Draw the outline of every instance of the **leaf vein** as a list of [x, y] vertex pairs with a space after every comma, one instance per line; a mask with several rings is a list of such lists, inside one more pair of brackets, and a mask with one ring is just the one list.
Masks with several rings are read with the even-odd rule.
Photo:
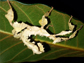
[[34, 55], [32, 54], [27, 57], [23, 59], [23, 61], [31, 57], [32, 56]]
[[8, 12], [3, 8], [0, 6], [1, 9], [6, 13]]
[[81, 51], [74, 51], [76, 52], [71, 52], [63, 54], [57, 57], [60, 58], [58, 57], [63, 57], [70, 54], [75, 54]]
[[[64, 22], [64, 27], [66, 30], [66, 26], [65, 15], [63, 16]], [[64, 41], [64, 44], [66, 44], [66, 41]]]
[[[47, 44], [54, 45], [60, 47], [66, 48], [74, 50], [83, 51], [84, 53], [84, 49], [83, 48], [79, 48], [67, 45], [61, 44], [54, 44], [48, 41], [45, 41]], [[35, 39], [35, 41], [39, 41], [39, 39]], [[40, 42], [45, 42], [42, 40], [40, 39]]]
[[12, 36], [10, 35], [5, 37], [1, 39], [0, 38], [0, 42]]
[[2, 33], [10, 35], [14, 35], [12, 33], [1, 30], [0, 31]]
[[9, 47], [0, 53], [0, 55], [4, 53], [6, 51], [19, 44], [23, 42], [18, 42], [20, 43], [17, 43]]
[[14, 3], [13, 3], [22, 13], [26, 16], [31, 23], [32, 25], [33, 23], [29, 17], [19, 6]]
[[41, 58], [44, 58], [48, 56], [57, 52], [60, 52], [68, 49], [59, 49], [61, 50], [57, 50], [48, 54], [47, 54]]
[[83, 56], [84, 58], [83, 54], [84, 56], [84, 53], [80, 53], [82, 54], [73, 55], [78, 57], [80, 56]]
[[[6, 13], [8, 12], [3, 8], [0, 6], [1, 9]], [[5, 31], [6, 29], [6, 24], [4, 20], [3, 21], [5, 25], [4, 24]], [[4, 15], [4, 17], [5, 17], [5, 16]]]
[[19, 52], [11, 59], [8, 61], [11, 61], [24, 51], [28, 48], [25, 48]]
[[78, 35], [76, 38], [77, 46], [78, 48], [79, 42], [78, 44], [79, 40], [78, 42]]

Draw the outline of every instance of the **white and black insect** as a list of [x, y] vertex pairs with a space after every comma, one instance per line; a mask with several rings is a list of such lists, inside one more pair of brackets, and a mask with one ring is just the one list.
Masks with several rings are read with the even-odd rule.
[[[72, 25], [71, 22], [72, 15], [71, 18], [70, 18], [68, 23], [69, 29], [69, 31], [63, 31], [57, 34], [51, 34], [46, 31], [46, 29], [44, 29], [44, 27], [47, 23], [48, 25], [48, 21], [46, 17], [48, 17], [53, 8], [53, 6], [49, 12], [47, 12], [43, 15], [41, 20], [39, 20], [39, 25], [40, 23], [41, 27], [36, 26], [32, 26], [24, 23], [25, 22], [19, 23], [16, 21], [13, 23], [12, 22], [14, 18], [14, 13], [11, 6], [9, 2], [9, 0], [7, 0], [10, 7], [10, 8], [5, 16], [8, 20], [10, 24], [14, 29], [13, 28], [12, 32], [15, 38], [18, 38], [23, 41], [24, 45], [25, 45], [34, 52], [32, 53], [35, 54], [40, 54], [44, 52], [44, 48], [42, 44], [43, 43], [38, 42], [36, 46], [35, 42], [36, 43], [35, 41], [31, 42], [29, 41], [32, 39], [27, 39], [32, 35], [37, 36], [35, 35], [44, 36], [48, 37], [48, 38], [53, 40], [52, 44], [53, 42], [53, 44], [64, 41], [68, 40], [75, 37], [75, 36], [77, 32], [77, 31], [81, 29], [81, 27], [77, 30], [73, 32], [75, 25]], [[69, 34], [72, 33], [69, 37], [65, 38], [66, 37], [57, 37], [57, 36]]]

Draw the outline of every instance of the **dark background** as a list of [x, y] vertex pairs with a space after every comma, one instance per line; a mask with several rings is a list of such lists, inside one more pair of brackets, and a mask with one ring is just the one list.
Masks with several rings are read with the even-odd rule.
[[[30, 4], [34, 4], [39, 3], [47, 5], [51, 7], [51, 6], [55, 7], [53, 8], [61, 12], [65, 13], [69, 15], [71, 15], [75, 18], [83, 22], [84, 24], [84, 1], [82, 0], [16, 0], [19, 1], [23, 3]], [[52, 60], [46, 60], [36, 61], [40, 63], [40, 62], [44, 63], [43, 62], [58, 63], [67, 63], [65, 62], [70, 63], [74, 63], [72, 62], [77, 63], [83, 63], [84, 62], [83, 58], [84, 60], [84, 58], [75, 57], [71, 58], [70, 57], [68, 58], [62, 58], [64, 57]], [[35, 61], [34, 63], [36, 63]], [[29, 63], [29, 62], [28, 61], [28, 63]]]
[[55, 7], [53, 8], [61, 12], [65, 13], [69, 15], [71, 15], [75, 18], [83, 22], [84, 24], [84, 1], [82, 0], [16, 0], [27, 4], [34, 4], [39, 3], [47, 5], [51, 7], [51, 6]]

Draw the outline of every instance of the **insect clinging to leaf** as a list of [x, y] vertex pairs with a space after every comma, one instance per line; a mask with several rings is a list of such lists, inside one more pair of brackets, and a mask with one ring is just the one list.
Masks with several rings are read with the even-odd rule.
[[[46, 16], [47, 18], [53, 9], [53, 6], [50, 10], [50, 11], [45, 13], [42, 17], [43, 18], [39, 20], [39, 25], [40, 23], [41, 27], [36, 26], [32, 26], [23, 22], [22, 23], [16, 22], [18, 21], [12, 22], [14, 18], [14, 12], [10, 4], [9, 0], [7, 0], [8, 4], [9, 4], [10, 8], [7, 12], [7, 14], [5, 16], [8, 20], [10, 24], [14, 29], [12, 31], [14, 37], [17, 38], [18, 38], [23, 41], [24, 45], [25, 45], [34, 52], [32, 53], [35, 54], [40, 54], [46, 51], [44, 51], [45, 48], [41, 42], [34, 42], [36, 41], [31, 42], [31, 39], [29, 37], [33, 35], [36, 36], [36, 35], [48, 37], [50, 39], [54, 41], [52, 43], [54, 44], [59, 42], [66, 41], [75, 37], [78, 30], [79, 31], [82, 27], [82, 26], [78, 29], [74, 31], [73, 31], [75, 27], [75, 25], [72, 25], [71, 21], [72, 17], [72, 15], [68, 22], [69, 30], [70, 31], [63, 31], [57, 34], [50, 34], [49, 31], [48, 33], [44, 27], [46, 27], [44, 26], [48, 24], [48, 18], [47, 20]], [[59, 37], [67, 34], [69, 34], [72, 33], [69, 37]], [[36, 43], [38, 44], [35, 44]]]

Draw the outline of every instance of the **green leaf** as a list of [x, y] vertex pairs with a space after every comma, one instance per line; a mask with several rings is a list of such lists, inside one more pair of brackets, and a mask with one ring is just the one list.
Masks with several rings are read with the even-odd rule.
[[[6, 1], [2, 2], [0, 0], [0, 62], [17, 62], [32, 61], [30, 62], [41, 60], [50, 60], [62, 57], [84, 57], [84, 27], [79, 31], [76, 37], [70, 40], [61, 42], [60, 43], [52, 44], [52, 40], [49, 39], [44, 37], [36, 36], [35, 39], [37, 41], [43, 42], [46, 45], [44, 45], [46, 50], [47, 51], [39, 55], [33, 55], [32, 51], [25, 46], [24, 45], [22, 41], [18, 39], [14, 38], [11, 32], [13, 28], [10, 25], [8, 21], [5, 17], [5, 13], [6, 14], [8, 9], [9, 9], [8, 3]], [[36, 25], [40, 26], [38, 21], [41, 19], [45, 12], [49, 11], [51, 8], [45, 5], [41, 4], [28, 5], [24, 5], [15, 1], [11, 1], [11, 4], [13, 8], [15, 11], [15, 18], [18, 22], [19, 21], [27, 22], [33, 25], [38, 26]], [[70, 17], [66, 14], [59, 12], [55, 10], [54, 9], [49, 17], [50, 19], [50, 25], [53, 25], [53, 27], [49, 27], [49, 31], [54, 34], [57, 33], [61, 32], [63, 30], [68, 30], [68, 21]], [[81, 21], [74, 19], [72, 19], [73, 24], [77, 25], [77, 29], [82, 25], [84, 25]]]

